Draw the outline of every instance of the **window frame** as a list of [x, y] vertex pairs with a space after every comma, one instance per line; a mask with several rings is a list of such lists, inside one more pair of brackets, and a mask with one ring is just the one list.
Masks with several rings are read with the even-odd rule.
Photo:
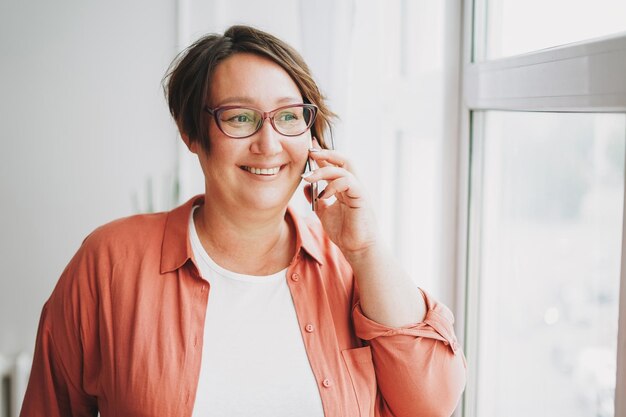
[[[458, 162], [457, 250], [456, 305], [459, 338], [464, 345], [468, 364], [468, 383], [460, 406], [455, 413], [456, 417], [476, 417], [477, 381], [478, 284], [480, 274], [482, 197], [481, 180], [483, 166], [481, 140], [483, 121], [481, 111], [492, 110], [536, 112], [626, 113], [626, 32], [611, 36], [588, 40], [510, 57], [478, 62], [474, 58], [481, 55], [476, 45], [485, 45], [485, 14], [486, 0], [463, 0], [462, 23], [462, 52], [461, 98], [459, 107]], [[622, 216], [622, 235], [618, 329], [616, 393], [626, 391], [626, 177], [625, 173], [624, 210]], [[615, 394], [615, 417], [626, 417], [626, 397]]]

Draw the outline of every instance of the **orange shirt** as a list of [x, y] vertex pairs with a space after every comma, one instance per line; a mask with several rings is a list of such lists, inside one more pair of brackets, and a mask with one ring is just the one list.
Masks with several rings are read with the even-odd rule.
[[[96, 416], [99, 410], [101, 417], [191, 417], [200, 369], [205, 314], [210, 292], [209, 283], [200, 276], [192, 255], [188, 233], [188, 223], [192, 207], [200, 203], [203, 196], [198, 196], [170, 212], [129, 217], [100, 227], [87, 237], [64, 271], [50, 298], [43, 307], [30, 379], [20, 416], [28, 417]], [[423, 292], [428, 310], [424, 321], [397, 328], [388, 327], [368, 319], [362, 312], [351, 268], [337, 247], [327, 239], [319, 222], [302, 220], [288, 209], [297, 231], [297, 251], [286, 273], [304, 343], [313, 372], [317, 380], [326, 417], [393, 417], [449, 416], [456, 406], [465, 385], [465, 359], [455, 337], [451, 311]]]

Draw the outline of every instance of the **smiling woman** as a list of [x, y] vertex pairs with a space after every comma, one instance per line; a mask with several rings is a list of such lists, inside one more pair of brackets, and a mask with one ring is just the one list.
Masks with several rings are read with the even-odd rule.
[[[189, 47], [174, 63], [165, 81], [169, 105], [185, 145], [197, 156], [204, 175], [205, 192], [170, 212], [135, 216], [102, 226], [87, 238], [62, 275], [42, 314], [31, 376], [21, 415], [30, 416], [173, 416], [305, 416], [309, 417], [366, 416], [390, 417], [448, 416], [453, 412], [465, 384], [465, 359], [455, 337], [451, 312], [416, 286], [381, 242], [369, 201], [346, 156], [326, 147], [324, 138], [332, 116], [300, 55], [278, 38], [250, 27], [234, 26], [221, 35], [208, 35]], [[299, 218], [287, 204], [304, 177], [307, 198], [317, 200], [315, 220]], [[319, 180], [328, 183], [321, 195], [308, 195]], [[308, 161], [320, 167], [303, 176]]]

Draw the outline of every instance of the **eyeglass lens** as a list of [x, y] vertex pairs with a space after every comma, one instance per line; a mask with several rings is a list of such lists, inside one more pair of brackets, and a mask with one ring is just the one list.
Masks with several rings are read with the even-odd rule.
[[[234, 137], [245, 137], [254, 134], [261, 126], [263, 122], [263, 115], [258, 110], [247, 108], [233, 108], [221, 111], [218, 116], [219, 123], [222, 130], [225, 134]], [[272, 117], [272, 123], [276, 130], [280, 133], [287, 136], [297, 136], [303, 133], [310, 127], [314, 113], [309, 107], [303, 106], [294, 106], [280, 109]]]

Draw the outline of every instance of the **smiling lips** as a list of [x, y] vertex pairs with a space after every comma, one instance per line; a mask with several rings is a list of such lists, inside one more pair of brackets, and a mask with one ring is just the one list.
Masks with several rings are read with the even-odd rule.
[[253, 174], [258, 175], [273, 175], [277, 174], [280, 170], [281, 168], [280, 166], [276, 167], [266, 168], [258, 168], [245, 166], [241, 166], [241, 168]]

